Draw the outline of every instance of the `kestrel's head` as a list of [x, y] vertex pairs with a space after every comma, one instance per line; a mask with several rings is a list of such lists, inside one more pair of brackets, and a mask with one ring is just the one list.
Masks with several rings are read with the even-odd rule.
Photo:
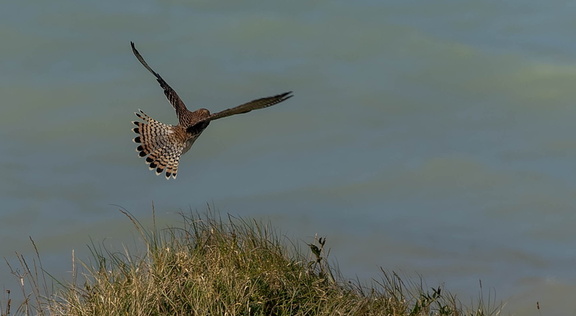
[[202, 108], [194, 112], [197, 113], [198, 118], [206, 118], [210, 116], [210, 111], [208, 109]]
[[192, 112], [192, 118], [186, 128], [187, 133], [199, 136], [205, 128], [209, 125], [210, 121], [208, 119], [211, 115], [208, 109], [202, 108]]

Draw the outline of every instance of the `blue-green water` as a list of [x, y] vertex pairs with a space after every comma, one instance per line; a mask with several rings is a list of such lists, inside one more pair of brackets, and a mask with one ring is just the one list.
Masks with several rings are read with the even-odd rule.
[[[327, 237], [335, 259], [347, 278], [378, 278], [379, 267], [413, 276], [420, 274], [431, 287], [443, 283], [465, 302], [478, 296], [478, 280], [500, 300], [508, 301], [506, 310], [517, 315], [537, 315], [536, 301], [545, 315], [568, 315], [576, 312], [570, 300], [576, 292], [576, 229], [576, 76], [575, 5], [560, 1], [433, 1], [296, 1], [283, 3], [251, 1], [229, 3], [220, 1], [59, 2], [21, 1], [2, 4], [0, 12], [0, 169], [0, 255], [14, 263], [16, 253], [33, 254], [29, 236], [36, 241], [47, 269], [56, 276], [68, 277], [72, 248], [78, 258], [88, 258], [90, 239], [121, 249], [123, 243], [133, 244], [131, 224], [118, 210], [118, 204], [143, 220], [150, 217], [152, 201], [163, 223], [177, 225], [179, 211], [205, 210], [207, 203], [224, 213], [267, 221], [297, 241], [310, 242], [316, 233]], [[160, 121], [176, 124], [175, 116], [154, 79], [132, 56], [128, 42], [134, 41], [145, 58], [176, 90], [191, 109], [206, 107], [215, 112], [256, 98], [293, 90], [296, 97], [272, 108], [213, 122], [182, 160], [177, 181], [155, 176], [135, 154], [130, 122], [139, 108]], [[0, 267], [0, 285], [15, 292], [13, 277], [7, 267]]]

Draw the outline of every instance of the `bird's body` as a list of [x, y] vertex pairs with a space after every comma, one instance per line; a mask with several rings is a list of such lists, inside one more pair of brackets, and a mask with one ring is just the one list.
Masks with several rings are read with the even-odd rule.
[[275, 96], [258, 99], [236, 107], [212, 114], [206, 109], [202, 108], [195, 111], [189, 111], [176, 92], [165, 82], [163, 78], [150, 67], [136, 49], [133, 42], [131, 42], [132, 51], [141, 64], [156, 77], [167, 98], [175, 110], [179, 121], [178, 125], [167, 125], [153, 119], [141, 111], [134, 113], [144, 122], [136, 121], [132, 123], [138, 126], [132, 129], [138, 136], [134, 138], [134, 142], [141, 144], [136, 148], [140, 157], [146, 157], [146, 162], [151, 170], [155, 170], [157, 175], [165, 172], [166, 179], [176, 178], [178, 169], [179, 160], [181, 156], [188, 151], [195, 141], [208, 126], [211, 121], [233, 115], [249, 112], [256, 109], [266, 108], [286, 100], [292, 97], [291, 92], [283, 93]]

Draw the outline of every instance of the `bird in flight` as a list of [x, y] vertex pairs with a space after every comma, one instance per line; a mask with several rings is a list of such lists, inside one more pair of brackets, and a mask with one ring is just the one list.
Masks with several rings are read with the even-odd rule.
[[159, 175], [165, 172], [165, 179], [176, 178], [180, 157], [189, 150], [195, 141], [213, 120], [268, 107], [284, 101], [292, 97], [292, 92], [286, 92], [274, 96], [257, 99], [241, 105], [216, 113], [211, 114], [207, 109], [203, 108], [193, 111], [188, 110], [184, 103], [177, 94], [160, 75], [151, 68], [137, 50], [133, 42], [131, 42], [132, 52], [144, 67], [155, 76], [169, 102], [175, 110], [179, 123], [175, 125], [168, 125], [153, 119], [140, 110], [134, 114], [143, 121], [132, 122], [136, 127], [132, 129], [138, 136], [132, 140], [139, 144], [136, 150], [139, 156], [145, 159], [146, 164]]

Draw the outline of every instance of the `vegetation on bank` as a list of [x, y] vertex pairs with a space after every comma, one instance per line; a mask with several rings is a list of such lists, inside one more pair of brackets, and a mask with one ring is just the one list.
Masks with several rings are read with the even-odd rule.
[[224, 219], [213, 213], [184, 215], [182, 227], [145, 229], [130, 213], [124, 212], [133, 223], [142, 238], [145, 247], [140, 251], [113, 252], [91, 245], [92, 256], [92, 264], [73, 262], [72, 282], [58, 282], [43, 270], [39, 255], [30, 265], [24, 257], [19, 257], [20, 267], [9, 267], [20, 279], [27, 299], [19, 305], [7, 299], [0, 301], [0, 315], [239, 315], [411, 315], [500, 315], [500, 308], [481, 296], [472, 306], [464, 306], [451, 294], [442, 288], [424, 288], [421, 283], [405, 282], [396, 274], [383, 271], [382, 279], [369, 286], [345, 279], [326, 261], [325, 239], [319, 238], [302, 250], [289, 240], [284, 242], [266, 225], [229, 216]]

